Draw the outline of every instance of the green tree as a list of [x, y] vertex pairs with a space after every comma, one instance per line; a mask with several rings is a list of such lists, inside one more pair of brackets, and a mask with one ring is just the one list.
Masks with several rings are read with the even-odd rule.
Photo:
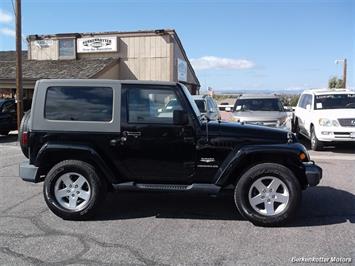
[[338, 78], [334, 76], [335, 77], [330, 78], [328, 82], [328, 87], [332, 89], [337, 88], [344, 88], [344, 82], [343, 80]]

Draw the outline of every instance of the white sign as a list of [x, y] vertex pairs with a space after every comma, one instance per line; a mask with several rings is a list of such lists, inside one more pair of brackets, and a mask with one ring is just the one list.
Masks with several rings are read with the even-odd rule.
[[177, 60], [177, 67], [178, 81], [182, 81], [187, 82], [187, 65], [186, 61], [183, 60], [179, 58]]
[[53, 45], [53, 40], [38, 40], [34, 41], [34, 43], [37, 47], [42, 48], [46, 48]]
[[83, 53], [104, 52], [116, 52], [117, 50], [117, 37], [113, 36], [108, 36], [110, 37], [99, 37], [81, 38], [77, 39], [77, 52], [79, 53]]

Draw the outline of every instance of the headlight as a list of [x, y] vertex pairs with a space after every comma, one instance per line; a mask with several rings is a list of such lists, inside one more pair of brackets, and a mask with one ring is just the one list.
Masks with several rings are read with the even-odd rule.
[[337, 120], [333, 120], [326, 118], [320, 118], [319, 121], [319, 125], [321, 126], [328, 127], [335, 126], [333, 127], [338, 127], [339, 125], [338, 121]]
[[285, 118], [279, 118], [281, 119], [277, 120], [277, 125], [275, 126], [280, 127], [281, 127], [285, 125], [288, 119], [286, 118], [288, 117], [283, 117]]

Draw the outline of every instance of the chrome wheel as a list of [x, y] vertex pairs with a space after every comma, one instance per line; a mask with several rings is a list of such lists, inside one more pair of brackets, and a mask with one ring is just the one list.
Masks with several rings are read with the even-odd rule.
[[248, 196], [249, 202], [252, 208], [260, 214], [267, 216], [271, 216], [276, 215], [284, 211], [288, 205], [289, 199], [289, 191], [285, 183], [278, 178], [271, 176], [258, 178], [251, 186], [249, 190]]
[[58, 178], [55, 184], [54, 189], [54, 194], [57, 201], [63, 208], [74, 211], [79, 211], [85, 208], [88, 204], [90, 200], [91, 196], [91, 190], [90, 185], [87, 179], [82, 175], [78, 173], [73, 172], [69, 172], [64, 174]]

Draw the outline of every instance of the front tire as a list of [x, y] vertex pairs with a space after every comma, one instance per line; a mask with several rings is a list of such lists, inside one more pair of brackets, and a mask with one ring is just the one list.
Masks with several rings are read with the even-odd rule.
[[50, 170], [45, 179], [44, 186], [44, 197], [47, 205], [53, 213], [62, 218], [68, 220], [84, 220], [93, 216], [104, 198], [106, 191], [106, 186], [104, 180], [99, 177], [93, 166], [85, 162], [76, 160], [66, 160], [57, 164]]
[[315, 131], [313, 125], [311, 128], [310, 140], [311, 144], [311, 149], [315, 151], [319, 151], [323, 149], [323, 143], [321, 141], [320, 142], [316, 136]]
[[282, 165], [273, 163], [263, 163], [252, 167], [243, 174], [236, 186], [234, 193], [234, 199], [238, 210], [242, 216], [256, 225], [263, 226], [276, 226], [281, 225], [288, 221], [294, 216], [301, 201], [301, 188], [299, 182], [291, 170]]

